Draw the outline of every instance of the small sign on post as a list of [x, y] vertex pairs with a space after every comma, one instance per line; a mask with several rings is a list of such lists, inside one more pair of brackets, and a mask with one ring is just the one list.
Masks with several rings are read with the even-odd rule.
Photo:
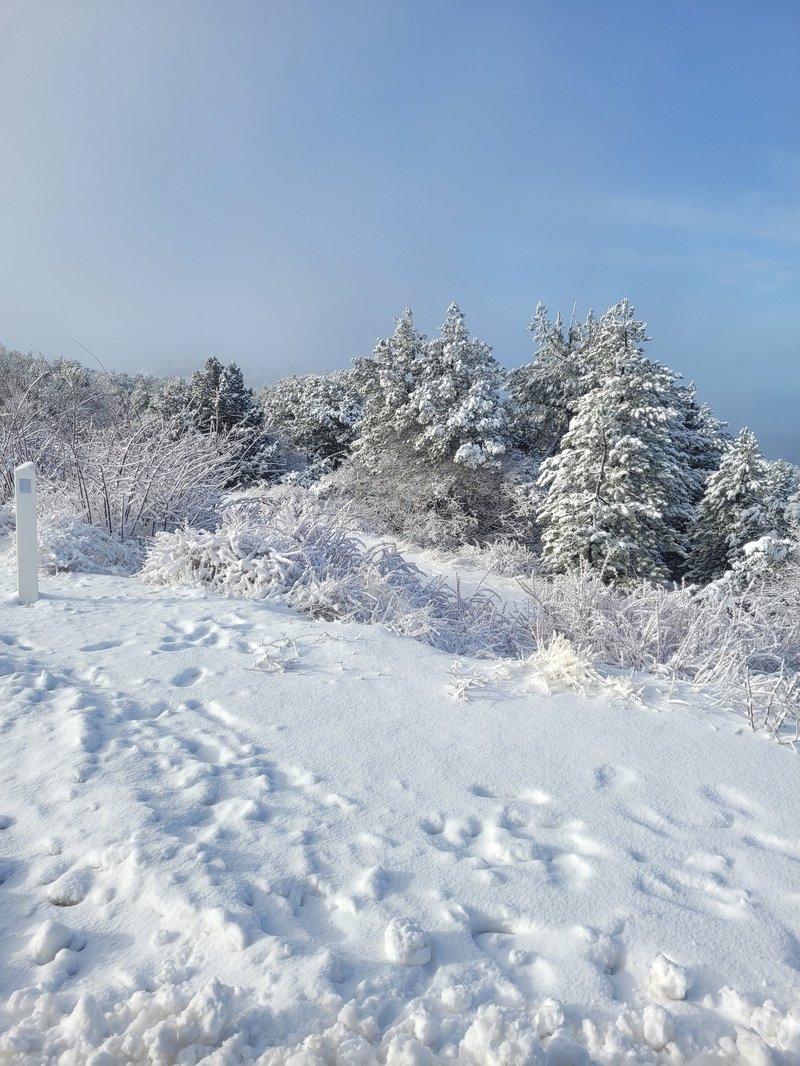
[[35, 465], [29, 462], [18, 466], [15, 471], [16, 536], [18, 581], [18, 597], [21, 604], [35, 603], [38, 598], [38, 551]]

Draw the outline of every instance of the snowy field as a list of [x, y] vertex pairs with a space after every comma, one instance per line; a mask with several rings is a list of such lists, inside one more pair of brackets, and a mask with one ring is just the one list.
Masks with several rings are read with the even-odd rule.
[[462, 661], [383, 628], [316, 622], [282, 607], [147, 586], [137, 579], [69, 574], [42, 579], [43, 597], [34, 607], [18, 607], [7, 562], [0, 605], [0, 1063], [104, 1066], [132, 1063], [261, 1063], [270, 1066], [421, 1066], [437, 1062], [505, 1066], [533, 1063], [800, 1063], [800, 760], [699, 694], [639, 677], [637, 699], [622, 686], [597, 685], [587, 696], [566, 690], [526, 663]]

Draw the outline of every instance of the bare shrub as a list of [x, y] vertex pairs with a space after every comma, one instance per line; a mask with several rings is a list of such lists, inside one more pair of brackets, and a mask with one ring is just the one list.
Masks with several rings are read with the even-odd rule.
[[214, 524], [225, 485], [230, 479], [234, 461], [234, 443], [186, 429], [184, 422], [150, 417], [146, 420], [126, 416], [110, 381], [75, 364], [49, 362], [0, 351], [2, 369], [8, 370], [0, 395], [0, 503], [13, 497], [13, 469], [20, 463], [30, 461], [36, 465], [39, 485], [40, 553], [44, 565], [51, 569], [131, 570], [136, 567], [143, 538], [186, 522], [203, 527]]
[[405, 538], [423, 547], [433, 547], [453, 551], [469, 544], [477, 545], [498, 539], [531, 545], [534, 534], [533, 483], [494, 464], [472, 469], [449, 462], [424, 463], [409, 449], [398, 449], [381, 457], [380, 466], [369, 465], [358, 459], [348, 461], [325, 481], [321, 491], [331, 499], [350, 503], [363, 525], [376, 532]]

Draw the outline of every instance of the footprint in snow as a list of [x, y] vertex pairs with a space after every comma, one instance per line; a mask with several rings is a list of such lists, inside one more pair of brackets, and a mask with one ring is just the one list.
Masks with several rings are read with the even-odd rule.
[[220, 638], [218, 633], [218, 629], [214, 624], [204, 620], [197, 623], [191, 622], [181, 622], [176, 625], [168, 624], [168, 628], [176, 635], [163, 637], [161, 642], [160, 651], [178, 650], [190, 647], [205, 646], [213, 646], [219, 643]]
[[188, 687], [197, 683], [202, 679], [206, 672], [203, 668], [190, 667], [174, 675], [171, 680], [171, 684], [176, 687]]
[[203, 739], [190, 748], [191, 753], [195, 759], [213, 766], [228, 766], [236, 757], [232, 750], [223, 745]]
[[91, 889], [93, 880], [92, 871], [86, 867], [68, 871], [50, 884], [47, 889], [47, 898], [50, 903], [59, 907], [72, 907], [83, 901]]
[[419, 824], [422, 831], [431, 836], [442, 834], [445, 822], [443, 815], [437, 813], [422, 819]]

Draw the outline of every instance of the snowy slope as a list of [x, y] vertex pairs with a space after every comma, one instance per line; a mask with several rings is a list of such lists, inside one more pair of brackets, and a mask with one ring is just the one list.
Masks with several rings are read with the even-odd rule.
[[311, 621], [280, 607], [146, 587], [137, 580], [75, 574], [46, 578], [39, 604], [20, 608], [6, 568], [0, 609], [0, 1062], [40, 1064], [194, 1063], [337, 1064], [664, 1062], [796, 1063], [800, 1061], [800, 815], [797, 756], [683, 691], [677, 701], [658, 683], [646, 684], [641, 704], [542, 689], [532, 672], [515, 664], [463, 663], [455, 673], [484, 678], [465, 701], [454, 700], [450, 656], [380, 629]]

